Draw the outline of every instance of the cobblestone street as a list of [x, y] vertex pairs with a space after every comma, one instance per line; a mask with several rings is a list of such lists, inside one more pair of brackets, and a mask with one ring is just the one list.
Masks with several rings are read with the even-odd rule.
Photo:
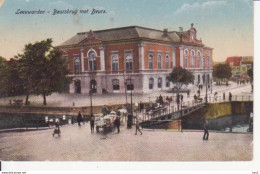
[[53, 129], [25, 132], [10, 132], [0, 133], [0, 160], [9, 161], [11, 160], [20, 161], [243, 161], [252, 160], [253, 148], [253, 134], [245, 134], [210, 132], [209, 141], [202, 141], [203, 131], [198, 131], [192, 132], [186, 131], [182, 133], [181, 132], [158, 130], [159, 131], [147, 130], [143, 130], [143, 135], [135, 135], [135, 126], [131, 129], [126, 129], [126, 125], [122, 125], [120, 135], [115, 131], [106, 134], [100, 133], [96, 133], [91, 134], [89, 123], [79, 127], [75, 124], [61, 127], [62, 134], [61, 137], [52, 137]]

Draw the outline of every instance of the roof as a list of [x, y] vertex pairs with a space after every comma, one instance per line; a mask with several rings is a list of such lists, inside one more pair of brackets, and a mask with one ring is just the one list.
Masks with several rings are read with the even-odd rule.
[[172, 31], [167, 33], [167, 35], [164, 34], [164, 31], [160, 30], [153, 29], [137, 26], [131, 26], [127, 27], [115, 28], [110, 29], [85, 32], [78, 33], [60, 45], [59, 46], [75, 45], [78, 44], [85, 39], [89, 37], [92, 33], [95, 38], [99, 39], [104, 42], [131, 39], [145, 38], [150, 39], [162, 41], [175, 42], [180, 42], [180, 37], [177, 33], [177, 32]]
[[228, 64], [230, 66], [240, 66], [242, 58], [241, 56], [234, 56], [232, 57], [228, 57], [226, 60], [226, 64]]

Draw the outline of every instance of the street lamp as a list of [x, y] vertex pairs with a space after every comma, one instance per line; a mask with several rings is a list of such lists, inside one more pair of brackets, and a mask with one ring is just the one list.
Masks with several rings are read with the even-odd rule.
[[[128, 115], [127, 128], [131, 128], [132, 126], [133, 119], [133, 115], [132, 100], [132, 94], [133, 86], [131, 76], [128, 76], [128, 80], [127, 78], [126, 85], [127, 88], [127, 85], [129, 85], [130, 86], [131, 97], [130, 112], [132, 114]], [[128, 84], [127, 83], [127, 82], [130, 83]]]
[[90, 73], [90, 88], [89, 92], [90, 100], [90, 113], [92, 117], [93, 113], [93, 110], [92, 99], [93, 88], [92, 84], [93, 86], [92, 81], [94, 79], [92, 75]]

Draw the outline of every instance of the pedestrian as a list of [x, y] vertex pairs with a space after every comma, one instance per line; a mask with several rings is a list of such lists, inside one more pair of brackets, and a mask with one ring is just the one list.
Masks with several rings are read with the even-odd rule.
[[81, 126], [82, 118], [81, 112], [79, 110], [77, 118], [78, 126]]
[[53, 134], [53, 138], [55, 134], [58, 134], [59, 138], [61, 133], [60, 128], [58, 120], [56, 123], [55, 121], [55, 128]]
[[204, 131], [203, 140], [208, 140], [209, 135], [208, 128], [208, 123], [205, 119], [203, 126]]
[[198, 97], [200, 97], [200, 90], [197, 91]]
[[183, 95], [181, 93], [180, 98], [181, 98], [181, 102], [183, 102]]
[[219, 93], [215, 92], [214, 94], [214, 98], [216, 102], [217, 100], [217, 94]]
[[163, 104], [163, 96], [162, 98], [161, 93], [159, 97], [159, 103], [161, 107]]
[[95, 117], [94, 118], [93, 114], [91, 114], [90, 121], [91, 129], [91, 133], [94, 133], [94, 129]]
[[118, 115], [115, 120], [115, 124], [117, 128], [118, 133], [119, 135], [120, 129], [120, 117]]
[[142, 133], [139, 127], [140, 125], [138, 117], [136, 120], [136, 131], [135, 135], [137, 135], [137, 131], [139, 131], [141, 134], [142, 136]]
[[233, 93], [229, 92], [229, 100], [231, 103], [232, 99], [232, 94]]
[[223, 99], [225, 102], [225, 92], [223, 92]]
[[187, 92], [187, 96], [189, 99], [190, 95], [190, 90], [188, 90]]
[[139, 105], [140, 110], [140, 114], [142, 112], [144, 108], [144, 103], [143, 105], [142, 100]]
[[237, 80], [237, 87], [239, 84], [239, 80]]

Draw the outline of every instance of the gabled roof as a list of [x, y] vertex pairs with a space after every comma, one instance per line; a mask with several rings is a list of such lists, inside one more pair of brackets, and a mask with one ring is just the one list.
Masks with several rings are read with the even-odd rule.
[[226, 60], [226, 64], [228, 64], [230, 66], [240, 66], [241, 64], [242, 57], [240, 56], [235, 56], [231, 57], [228, 57]]
[[[180, 42], [180, 37], [177, 33], [172, 31], [167, 33], [167, 35], [164, 34], [164, 31], [153, 29], [143, 27], [135, 26], [130, 26], [128, 27], [114, 28], [110, 29], [93, 31], [93, 36], [99, 39], [104, 42], [111, 41], [115, 41], [122, 40], [143, 38], [170, 42]], [[79, 43], [83, 40], [90, 36], [91, 31], [89, 32], [84, 32], [78, 33], [60, 45], [59, 46], [75, 45]]]

